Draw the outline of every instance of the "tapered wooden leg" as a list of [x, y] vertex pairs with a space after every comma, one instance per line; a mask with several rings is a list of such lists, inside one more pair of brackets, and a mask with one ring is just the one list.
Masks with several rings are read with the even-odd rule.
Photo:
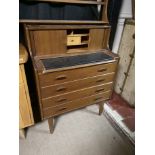
[[52, 117], [48, 119], [49, 128], [51, 135], [54, 131], [54, 118]]
[[100, 116], [103, 112], [103, 103], [99, 103], [99, 114]]
[[25, 131], [24, 129], [20, 129], [19, 132], [19, 134], [20, 138], [25, 139], [26, 138]]

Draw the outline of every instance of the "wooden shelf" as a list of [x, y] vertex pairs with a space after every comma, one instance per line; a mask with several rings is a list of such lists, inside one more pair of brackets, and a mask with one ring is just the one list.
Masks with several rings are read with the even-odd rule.
[[92, 25], [93, 23], [93, 25], [98, 24], [96, 25], [101, 24], [107, 24], [107, 22], [101, 21], [88, 21], [84, 20], [86, 21], [82, 20], [83, 21], [79, 20], [42, 20], [28, 19], [22, 19], [24, 20], [19, 20], [19, 23], [25, 23], [29, 24], [27, 23], [32, 24], [82, 24], [80, 25], [84, 24], [88, 24]]
[[69, 54], [81, 53], [81, 52], [85, 53], [89, 50], [88, 49], [87, 47], [83, 48], [79, 48], [73, 49], [68, 49], [67, 52]]
[[80, 37], [85, 36], [89, 36], [89, 34], [69, 34], [66, 36], [75, 37], [82, 36]]
[[82, 44], [88, 44], [88, 40], [84, 40], [86, 41], [82, 41]]
[[104, 2], [99, 2], [96, 0], [97, 1], [89, 0], [30, 0], [33, 1], [46, 2], [59, 3], [66, 3], [79, 4], [90, 4], [103, 5], [106, 3]]
[[[81, 42], [80, 44], [76, 45], [66, 45], [69, 46], [77, 46], [84, 45], [88, 45], [88, 42]], [[80, 48], [80, 47], [79, 46], [79, 48]]]

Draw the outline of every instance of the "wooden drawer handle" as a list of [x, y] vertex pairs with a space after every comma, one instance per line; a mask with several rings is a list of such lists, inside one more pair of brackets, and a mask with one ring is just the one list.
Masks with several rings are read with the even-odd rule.
[[57, 102], [63, 102], [67, 100], [66, 98], [61, 98], [56, 101]]
[[104, 88], [100, 88], [102, 89], [98, 89], [95, 91], [96, 93], [106, 90]]
[[66, 75], [61, 75], [57, 77], [56, 76], [56, 80], [63, 80], [67, 78]]
[[102, 72], [107, 71], [107, 68], [102, 68], [98, 70], [98, 72]]
[[103, 98], [102, 97], [98, 97], [93, 100], [96, 101], [98, 100]]
[[59, 87], [55, 90], [58, 92], [66, 90], [66, 87]]
[[62, 111], [67, 109], [68, 108], [64, 107], [60, 109], [57, 111]]
[[95, 82], [99, 83], [97, 82], [104, 82], [106, 80], [104, 79], [99, 79]]

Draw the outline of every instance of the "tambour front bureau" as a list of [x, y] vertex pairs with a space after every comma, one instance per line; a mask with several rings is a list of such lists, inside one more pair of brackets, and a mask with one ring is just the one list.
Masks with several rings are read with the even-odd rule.
[[79, 22], [75, 21], [47, 21], [39, 20], [27, 21], [23, 21], [24, 25], [27, 47], [30, 54], [34, 70], [35, 76], [35, 80], [39, 102], [41, 115], [42, 120], [47, 119], [49, 124], [51, 134], [53, 131], [53, 118], [64, 113], [91, 105], [92, 104], [99, 104], [99, 114], [101, 114], [103, 110], [103, 103], [109, 99], [110, 99], [113, 90], [114, 80], [118, 62], [118, 56], [110, 51], [108, 48], [108, 43], [110, 32], [110, 27], [108, 23], [83, 21]]

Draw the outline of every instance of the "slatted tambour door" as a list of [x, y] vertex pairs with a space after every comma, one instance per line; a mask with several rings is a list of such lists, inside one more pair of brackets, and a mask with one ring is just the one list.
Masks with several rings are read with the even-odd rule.
[[53, 53], [61, 54], [65, 53], [66, 49], [66, 39], [67, 41], [66, 35], [66, 31], [64, 30], [37, 30], [35, 31], [31, 31], [31, 36], [30, 34], [31, 40], [31, 44], [33, 48], [34, 49], [32, 49], [36, 56], [47, 55], [51, 55]]
[[102, 43], [104, 35], [104, 29], [91, 29], [90, 32], [89, 45], [89, 49], [92, 50], [102, 49]]
[[110, 28], [106, 28], [105, 30], [104, 28], [104, 38], [102, 44], [102, 48], [105, 49], [109, 49], [109, 42], [110, 32]]
[[110, 31], [110, 28], [106, 28], [104, 29], [91, 29], [90, 31], [89, 46], [89, 50], [95, 50], [104, 49], [102, 48], [107, 49], [108, 47], [108, 43]]

